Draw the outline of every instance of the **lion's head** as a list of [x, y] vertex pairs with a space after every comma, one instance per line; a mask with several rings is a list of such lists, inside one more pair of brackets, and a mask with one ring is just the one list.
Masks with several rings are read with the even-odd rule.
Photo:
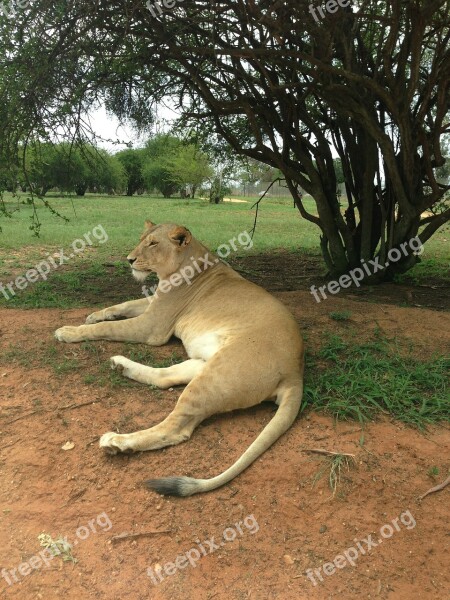
[[190, 254], [190, 250], [187, 248], [193, 239], [189, 230], [185, 227], [174, 224], [168, 224], [156, 225], [148, 220], [145, 223], [145, 229], [140, 239], [140, 243], [127, 257], [131, 267], [133, 275], [138, 281], [143, 281], [151, 272], [156, 272], [160, 279], [165, 279], [180, 268], [185, 259], [186, 251]]

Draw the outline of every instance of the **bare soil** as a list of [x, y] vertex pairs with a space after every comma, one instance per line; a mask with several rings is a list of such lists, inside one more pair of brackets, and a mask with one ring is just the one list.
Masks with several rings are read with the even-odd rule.
[[[423, 434], [385, 416], [362, 430], [356, 422], [335, 423], [331, 417], [311, 412], [299, 418], [292, 428], [266, 453], [229, 485], [213, 492], [189, 498], [163, 498], [144, 488], [145, 479], [169, 475], [214, 476], [233, 463], [272, 417], [274, 407], [270, 402], [250, 410], [215, 416], [202, 424], [187, 443], [155, 452], [113, 457], [103, 456], [98, 447], [98, 435], [115, 428], [124, 433], [155, 424], [167, 415], [180, 393], [179, 388], [163, 392], [136, 384], [118, 387], [100, 379], [110, 356], [127, 351], [122, 344], [94, 342], [98, 357], [81, 345], [56, 344], [52, 336], [57, 326], [82, 323], [88, 310], [32, 310], [0, 309], [0, 441], [0, 568], [9, 570], [0, 581], [0, 598], [60, 600], [222, 599], [353, 600], [361, 598], [407, 600], [418, 598], [441, 600], [450, 596], [448, 512], [450, 486], [419, 501], [418, 496], [444, 479], [449, 471], [450, 432], [445, 425], [431, 427]], [[398, 298], [372, 303], [341, 294], [317, 305], [308, 291], [274, 292], [287, 304], [306, 333], [309, 347], [318, 348], [324, 341], [324, 332], [338, 331], [345, 338], [350, 324], [332, 321], [330, 311], [352, 311], [350, 325], [357, 326], [363, 337], [379, 327], [386, 335], [414, 343], [421, 357], [444, 351], [449, 341], [449, 315], [438, 311], [444, 305], [441, 290], [429, 291], [428, 302], [434, 309], [396, 306]], [[37, 536], [43, 532], [66, 537], [73, 545], [74, 564], [56, 557], [46, 565], [34, 558], [41, 550]], [[310, 450], [318, 449], [355, 454], [355, 466], [344, 472], [334, 497], [324, 471], [327, 458]], [[358, 557], [327, 576], [322, 565], [356, 548]], [[175, 340], [166, 347], [152, 351], [156, 360], [184, 352]], [[265, 277], [264, 265], [252, 265], [253, 278], [266, 280], [266, 288], [277, 288], [277, 279]], [[149, 574], [157, 572], [157, 564], [171, 572], [153, 580]], [[314, 583], [306, 574], [307, 569], [320, 569]], [[425, 304], [418, 289], [411, 291], [418, 304]], [[55, 365], [68, 364], [67, 369], [55, 374]], [[369, 534], [377, 545], [366, 549]], [[189, 552], [194, 564], [179, 558]], [[68, 441], [74, 444], [73, 449], [61, 450]], [[433, 476], [432, 467], [439, 468], [439, 476]], [[212, 537], [217, 549], [209, 551]]]

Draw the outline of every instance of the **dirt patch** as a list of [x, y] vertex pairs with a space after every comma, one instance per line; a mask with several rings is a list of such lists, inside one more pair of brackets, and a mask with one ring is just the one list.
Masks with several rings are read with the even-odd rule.
[[[448, 521], [448, 488], [418, 502], [417, 497], [445, 477], [449, 467], [450, 434], [445, 426], [433, 427], [424, 434], [386, 418], [361, 429], [356, 422], [335, 424], [330, 417], [311, 413], [302, 416], [281, 440], [229, 485], [208, 494], [182, 499], [165, 499], [143, 488], [143, 480], [172, 474], [212, 477], [234, 462], [273, 416], [273, 405], [268, 403], [254, 409], [213, 417], [199, 427], [189, 442], [167, 449], [130, 456], [105, 457], [98, 449], [98, 435], [115, 428], [125, 432], [147, 427], [167, 416], [181, 389], [162, 392], [132, 383], [114, 387], [104, 381], [109, 356], [131, 352], [127, 345], [95, 341], [92, 346], [56, 344], [51, 333], [62, 324], [81, 324], [87, 310], [41, 310], [27, 311], [0, 309], [0, 394], [2, 398], [0, 429], [1, 524], [0, 567], [9, 571], [0, 581], [1, 597], [24, 599], [184, 599], [300, 599], [325, 600], [330, 598], [443, 599], [449, 593], [447, 562], [449, 539], [442, 526]], [[318, 305], [307, 291], [275, 294], [291, 308], [306, 334], [310, 348], [319, 348], [325, 332], [337, 331], [345, 338], [352, 322], [363, 337], [378, 327], [384, 334], [413, 342], [422, 356], [444, 351], [450, 329], [448, 315], [422, 309], [363, 303], [339, 296]], [[356, 466], [343, 474], [336, 495], [332, 497], [324, 469], [325, 459], [309, 450], [319, 448], [355, 454]], [[29, 563], [42, 550], [36, 537], [43, 532], [68, 537], [76, 563], [56, 557], [46, 564]], [[183, 357], [181, 345], [175, 341], [163, 348], [151, 349], [155, 361], [166, 361], [175, 353]], [[322, 566], [355, 547], [359, 556], [327, 576], [332, 566]], [[338, 323], [329, 318], [330, 311], [351, 310], [350, 322]], [[157, 577], [157, 564], [174, 574]], [[74, 449], [65, 451], [60, 448], [70, 440]], [[376, 545], [367, 550], [368, 535]], [[307, 568], [318, 571], [307, 578]], [[114, 540], [124, 532], [132, 535]]]

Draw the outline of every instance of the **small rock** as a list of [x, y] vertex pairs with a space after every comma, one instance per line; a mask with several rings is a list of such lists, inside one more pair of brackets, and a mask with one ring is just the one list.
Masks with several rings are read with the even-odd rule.
[[65, 451], [73, 449], [75, 446], [76, 445], [72, 442], [68, 441], [60, 448]]
[[326, 525], [322, 525], [319, 530], [319, 533], [323, 533], [327, 531], [327, 527]]
[[289, 565], [293, 565], [295, 561], [294, 560], [290, 555], [285, 555], [284, 554], [283, 559], [285, 563], [285, 564]]

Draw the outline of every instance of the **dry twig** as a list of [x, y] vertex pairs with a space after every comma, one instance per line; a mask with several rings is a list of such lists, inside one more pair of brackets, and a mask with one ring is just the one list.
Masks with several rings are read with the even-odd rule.
[[432, 493], [434, 493], [443, 489], [448, 485], [450, 484], [450, 475], [445, 481], [431, 488], [423, 494], [417, 498], [420, 501], [428, 495]]
[[112, 542], [118, 542], [123, 541], [129, 539], [134, 539], [142, 537], [149, 537], [154, 535], [163, 534], [167, 534], [172, 533], [171, 530], [154, 530], [150, 531], [133, 533], [124, 532], [120, 534], [113, 536], [111, 539]]
[[341, 452], [336, 452], [323, 449], [307, 449], [304, 451], [315, 453], [332, 456], [344, 456], [351, 457], [353, 460], [356, 456], [353, 454]]

